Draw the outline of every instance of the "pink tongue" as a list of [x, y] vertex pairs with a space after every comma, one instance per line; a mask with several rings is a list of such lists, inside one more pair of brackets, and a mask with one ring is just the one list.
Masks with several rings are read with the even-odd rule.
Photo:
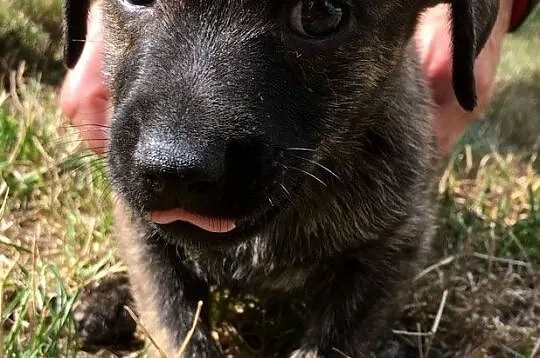
[[189, 212], [181, 208], [174, 209], [161, 211], [152, 211], [150, 214], [151, 221], [157, 224], [169, 224], [178, 221], [182, 221], [190, 223], [206, 231], [217, 233], [224, 233], [232, 231], [236, 226], [234, 221], [230, 220], [203, 216]]

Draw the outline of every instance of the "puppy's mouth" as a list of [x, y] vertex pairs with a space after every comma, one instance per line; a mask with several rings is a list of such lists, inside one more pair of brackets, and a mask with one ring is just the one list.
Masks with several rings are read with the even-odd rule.
[[247, 211], [233, 213], [230, 209], [228, 214], [220, 214], [218, 210], [199, 211], [182, 205], [166, 208], [151, 208], [143, 209], [145, 221], [156, 228], [164, 237], [173, 242], [182, 242], [206, 245], [229, 246], [251, 238], [261, 233], [267, 226], [272, 224], [277, 216], [286, 211], [289, 206], [290, 199], [273, 196], [272, 205], [259, 205]]
[[188, 211], [182, 208], [173, 208], [175, 209], [163, 210], [160, 211], [156, 210], [149, 212], [150, 220], [154, 223], [160, 225], [167, 225], [179, 222], [188, 223], [202, 230], [212, 233], [228, 233], [232, 231], [236, 228], [236, 221], [231, 219], [227, 219], [202, 215]]

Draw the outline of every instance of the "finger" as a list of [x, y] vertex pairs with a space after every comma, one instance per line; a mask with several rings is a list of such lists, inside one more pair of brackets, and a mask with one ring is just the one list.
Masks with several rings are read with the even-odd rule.
[[84, 49], [79, 61], [73, 70], [68, 72], [62, 87], [60, 97], [60, 107], [65, 114], [75, 125], [85, 129], [80, 132], [87, 146], [99, 153], [103, 153], [107, 134], [101, 127], [106, 125], [108, 121], [109, 94], [102, 78], [103, 44], [103, 36], [101, 24], [100, 8], [93, 5], [88, 21], [88, 34]]

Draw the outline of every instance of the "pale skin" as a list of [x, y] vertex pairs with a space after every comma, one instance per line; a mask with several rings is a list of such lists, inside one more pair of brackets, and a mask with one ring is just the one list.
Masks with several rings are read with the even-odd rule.
[[[415, 37], [423, 67], [432, 90], [433, 100], [436, 105], [434, 116], [434, 125], [438, 139], [440, 154], [445, 154], [449, 152], [456, 140], [469, 124], [483, 112], [493, 96], [495, 75], [500, 58], [503, 40], [509, 26], [512, 0], [500, 0], [500, 8], [497, 20], [491, 35], [475, 63], [475, 74], [478, 99], [478, 104], [473, 112], [466, 112], [459, 106], [453, 92], [451, 78], [451, 56], [449, 26], [449, 10], [447, 4], [439, 5], [426, 11], [417, 29]], [[107, 132], [106, 127], [110, 116], [109, 94], [103, 82], [101, 74], [103, 55], [103, 36], [99, 12], [99, 1], [93, 5], [88, 21], [88, 30], [87, 41], [81, 57], [75, 68], [67, 73], [61, 92], [60, 107], [73, 124], [80, 128], [81, 135], [87, 147], [102, 155], [106, 149]]]

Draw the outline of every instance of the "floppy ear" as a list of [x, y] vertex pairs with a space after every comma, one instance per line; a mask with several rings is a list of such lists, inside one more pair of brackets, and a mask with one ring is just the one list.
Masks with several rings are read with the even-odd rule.
[[91, 0], [65, 0], [64, 5], [64, 60], [67, 67], [71, 69], [75, 66], [80, 57], [84, 47], [87, 29], [87, 18], [90, 6]]
[[474, 61], [484, 46], [490, 34], [497, 17], [499, 5], [499, 0], [450, 0], [452, 24], [453, 70], [452, 73], [454, 91], [457, 99], [460, 104], [465, 110], [472, 111], [476, 106], [477, 102], [474, 72]]

